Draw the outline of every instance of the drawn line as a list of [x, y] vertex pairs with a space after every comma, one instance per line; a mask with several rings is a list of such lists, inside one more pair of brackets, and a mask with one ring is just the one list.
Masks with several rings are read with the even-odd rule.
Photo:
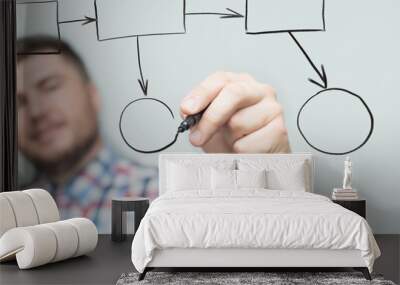
[[301, 45], [300, 43], [293, 34], [292, 32], [288, 32], [288, 33], [294, 41], [303, 54], [306, 58], [312, 67], [318, 75], [323, 82], [323, 84], [321, 84], [312, 79], [309, 79], [310, 82], [319, 86], [322, 88], [326, 89], [328, 86], [328, 82], [323, 64], [321, 67], [322, 71], [322, 73], [321, 73], [305, 50]]
[[[331, 88], [325, 89], [320, 91], [316, 94], [309, 98], [302, 106], [297, 116], [297, 127], [301, 135], [308, 145], [314, 149], [322, 153], [330, 155], [345, 155], [356, 151], [361, 148], [367, 143], [371, 136], [374, 130], [374, 118], [372, 113], [370, 109], [362, 97], [354, 93], [342, 88]], [[361, 144], [354, 148], [348, 151], [342, 152], [331, 152], [317, 147], [312, 144], [307, 138], [303, 132], [301, 126], [300, 121], [300, 117], [303, 110], [308, 103], [317, 96], [322, 94], [328, 91], [340, 91], [348, 94], [355, 97], [360, 101], [367, 111], [370, 119], [370, 129], [367, 136]]]
[[99, 28], [99, 18], [98, 13], [97, 0], [94, 0], [94, 8], [95, 12], [96, 24], [96, 30], [97, 40], [100, 41]]
[[235, 11], [229, 8], [226, 8], [226, 10], [230, 11], [232, 13], [237, 15], [241, 15], [242, 17], [244, 16]]
[[29, 1], [21, 2], [17, 2], [16, 5], [31, 4], [39, 4], [52, 3], [59, 2], [56, 0], [51, 0], [47, 1]]
[[186, 0], [183, 0], [183, 28], [186, 34]]
[[70, 23], [79, 22], [87, 21], [87, 19], [80, 19], [76, 20], [72, 20], [57, 22], [60, 24]]
[[247, 33], [248, 29], [248, 0], [246, 0], [245, 7], [245, 30]]
[[[57, 2], [56, 7], [57, 7], [56, 11], [56, 15], [57, 27], [58, 40], [61, 41], [61, 34], [59, 22], [60, 18], [59, 20], [59, 5], [58, 0], [55, 2]], [[59, 52], [61, 53], [61, 51], [59, 48]]]
[[175, 35], [186, 34], [185, 30], [184, 32], [180, 32], [164, 33], [143, 34], [139, 34], [123, 36], [119, 36], [115, 37], [107, 38], [100, 39], [100, 37], [98, 37], [98, 41], [101, 42], [107, 41], [120, 39], [124, 39], [136, 37], [154, 36], [158, 36]]
[[147, 95], [148, 85], [148, 81], [146, 78], [146, 82], [144, 79], [141, 62], [140, 49], [139, 37], [137, 37], [137, 53], [138, 63], [140, 74], [141, 79], [138, 79], [138, 81], [143, 92], [146, 97]]
[[220, 13], [208, 12], [197, 12], [195, 13], [186, 13], [186, 15], [227, 15], [225, 14]]
[[209, 12], [197, 12], [187, 13], [185, 14], [190, 16], [193, 15], [213, 15], [222, 16], [219, 18], [241, 18], [245, 17], [241, 14], [229, 8], [227, 8], [225, 9], [232, 13], [227, 13]]
[[174, 138], [170, 143], [163, 147], [159, 149], [153, 150], [142, 150], [137, 148], [130, 144], [126, 138], [125, 138], [122, 127], [122, 119], [127, 109], [133, 104], [139, 101], [144, 100], [152, 100], [157, 102], [165, 106], [171, 115], [173, 119], [175, 119], [174, 115], [172, 111], [168, 105], [162, 101], [154, 98], [141, 98], [130, 102], [123, 110], [121, 113], [119, 123], [119, 128], [120, 134], [123, 140], [128, 147], [137, 152], [147, 154], [160, 152], [168, 148], [174, 144], [177, 140], [179, 133], [178, 131]]
[[310, 82], [324, 89], [327, 88], [325, 86], [318, 82], [313, 79], [309, 78], [308, 77], [309, 82]]
[[82, 19], [70, 20], [58, 22], [58, 24], [72, 23], [79, 22], [83, 22], [82, 25], [86, 25], [92, 22], [96, 21], [96, 19], [94, 18], [90, 18], [92, 17], [85, 16], [85, 19]]
[[271, 34], [283, 33], [294, 32], [321, 32], [326, 31], [323, 29], [293, 29], [289, 30], [278, 30], [268, 31], [254, 32], [250, 32], [246, 31], [246, 34], [251, 35]]
[[322, 11], [322, 15], [323, 27], [323, 31], [326, 31], [326, 26], [325, 11], [325, 0], [323, 0]]

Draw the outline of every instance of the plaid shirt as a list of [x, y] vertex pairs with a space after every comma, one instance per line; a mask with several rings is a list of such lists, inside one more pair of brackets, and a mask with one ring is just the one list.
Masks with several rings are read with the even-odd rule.
[[147, 197], [151, 200], [157, 197], [158, 193], [158, 172], [156, 167], [150, 167], [144, 166], [136, 162], [119, 157], [108, 148], [103, 148], [96, 157], [66, 183], [62, 185], [56, 185], [42, 177], [39, 184], [37, 181], [34, 185], [48, 190], [55, 199], [60, 211], [61, 219], [67, 219], [75, 217], [85, 217], [91, 219], [96, 225], [99, 233], [111, 233], [111, 204], [112, 198], [131, 197]]

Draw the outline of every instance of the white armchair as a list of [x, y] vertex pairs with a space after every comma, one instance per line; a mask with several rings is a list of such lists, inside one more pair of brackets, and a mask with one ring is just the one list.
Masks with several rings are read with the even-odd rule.
[[98, 238], [98, 232], [93, 222], [85, 218], [76, 218], [63, 221], [59, 221], [59, 212], [55, 202], [51, 196], [47, 191], [40, 189], [33, 189], [24, 191], [6, 192], [0, 193], [0, 262], [16, 259], [20, 269], [26, 269], [86, 254], [91, 251], [96, 247]]

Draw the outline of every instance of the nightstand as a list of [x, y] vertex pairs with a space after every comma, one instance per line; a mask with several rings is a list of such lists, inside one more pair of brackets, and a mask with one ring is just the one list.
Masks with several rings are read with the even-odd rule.
[[354, 200], [331, 200], [335, 203], [338, 204], [347, 209], [356, 213], [364, 218], [366, 218], [366, 200], [364, 199], [358, 199]]
[[149, 199], [145, 198], [120, 198], [112, 200], [112, 236], [112, 241], [120, 242], [126, 239], [127, 225], [127, 212], [134, 212], [134, 230], [133, 235], [136, 232], [142, 219], [144, 216], [149, 206]]

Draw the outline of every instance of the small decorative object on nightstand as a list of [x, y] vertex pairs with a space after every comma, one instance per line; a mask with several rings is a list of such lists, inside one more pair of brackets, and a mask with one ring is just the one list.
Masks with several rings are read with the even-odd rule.
[[133, 235], [136, 231], [149, 206], [149, 199], [145, 198], [117, 198], [112, 200], [112, 241], [120, 242], [126, 239], [127, 229], [127, 212], [134, 212], [134, 230]]
[[332, 201], [337, 204], [341, 205], [343, 207], [356, 213], [364, 218], [366, 218], [366, 201], [365, 199], [345, 200], [337, 200], [333, 199]]
[[358, 200], [359, 198], [358, 193], [356, 189], [352, 188], [352, 163], [350, 157], [346, 157], [346, 159], [344, 163], [344, 174], [342, 188], [334, 188], [332, 194], [332, 199], [337, 200]]

